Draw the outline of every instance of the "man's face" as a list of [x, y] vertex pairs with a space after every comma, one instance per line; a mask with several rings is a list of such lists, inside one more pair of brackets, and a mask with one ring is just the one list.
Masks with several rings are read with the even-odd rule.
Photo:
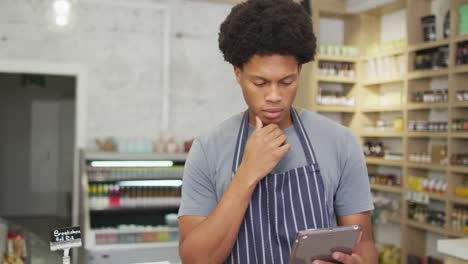
[[237, 80], [242, 89], [244, 98], [250, 110], [250, 115], [249, 117], [250, 123], [255, 124], [255, 116], [259, 117], [264, 125], [272, 123], [278, 124], [280, 128], [284, 129], [292, 124], [290, 113], [290, 108], [297, 91], [299, 75], [301, 68], [294, 56], [274, 55], [263, 56], [255, 55], [245, 64], [242, 69], [234, 67]]

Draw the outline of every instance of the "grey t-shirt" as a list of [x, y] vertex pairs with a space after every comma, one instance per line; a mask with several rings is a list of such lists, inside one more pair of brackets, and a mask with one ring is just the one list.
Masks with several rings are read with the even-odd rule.
[[[328, 212], [332, 225], [336, 227], [336, 216], [348, 215], [366, 211], [373, 210], [373, 206], [364, 156], [360, 146], [350, 130], [314, 112], [303, 110], [300, 116], [310, 140], [316, 156], [323, 179], [328, 205]], [[238, 132], [243, 115], [239, 114], [226, 120], [208, 134], [198, 137], [193, 144], [185, 164], [182, 191], [182, 200], [178, 216], [190, 215], [199, 216], [208, 216], [220, 200], [231, 181], [233, 160]], [[283, 131], [291, 148], [274, 169], [273, 172], [278, 173], [306, 165], [306, 158], [294, 126], [290, 126]], [[254, 127], [250, 124], [249, 135], [253, 132]]]

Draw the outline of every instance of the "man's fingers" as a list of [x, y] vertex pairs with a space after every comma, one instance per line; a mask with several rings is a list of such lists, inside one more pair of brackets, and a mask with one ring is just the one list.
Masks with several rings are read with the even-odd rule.
[[349, 255], [341, 252], [333, 252], [332, 257], [336, 260], [344, 264], [355, 264], [362, 263], [362, 257], [356, 254]]
[[279, 147], [281, 146], [286, 142], [287, 138], [284, 134], [282, 134], [279, 136], [274, 139], [273, 139], [272, 143], [274, 147]]
[[256, 129], [259, 130], [263, 127], [263, 124], [261, 120], [257, 115], [256, 118]]

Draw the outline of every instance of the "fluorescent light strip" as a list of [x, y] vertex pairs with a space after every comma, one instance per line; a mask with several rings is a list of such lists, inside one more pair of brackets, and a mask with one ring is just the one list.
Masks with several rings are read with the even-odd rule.
[[173, 161], [92, 161], [91, 164], [92, 167], [172, 167], [173, 165]]
[[122, 187], [143, 187], [147, 186], [154, 187], [180, 187], [182, 184], [182, 180], [138, 180], [134, 181], [122, 181], [118, 184]]

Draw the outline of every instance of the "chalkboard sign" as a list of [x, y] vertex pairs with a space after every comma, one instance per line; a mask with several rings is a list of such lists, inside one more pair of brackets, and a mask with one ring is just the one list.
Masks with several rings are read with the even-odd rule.
[[50, 244], [51, 250], [53, 251], [75, 247], [80, 247], [82, 244], [80, 227], [68, 227], [70, 228], [65, 228], [53, 230], [51, 233]]

